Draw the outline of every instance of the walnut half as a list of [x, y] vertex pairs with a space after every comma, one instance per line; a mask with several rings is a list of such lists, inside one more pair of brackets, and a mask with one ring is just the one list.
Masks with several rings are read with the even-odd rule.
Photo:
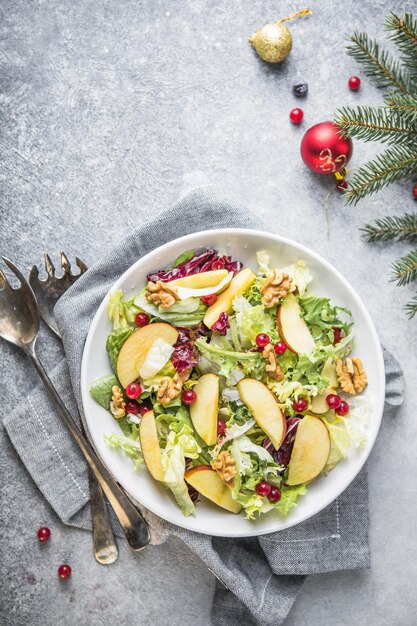
[[270, 343], [265, 346], [262, 355], [268, 362], [265, 368], [265, 372], [266, 371], [270, 377], [278, 381], [282, 381], [284, 379], [284, 375], [280, 366], [277, 361], [275, 352], [273, 347]]
[[261, 302], [266, 308], [270, 308], [279, 303], [281, 299], [286, 297], [290, 290], [292, 282], [292, 278], [286, 273], [281, 272], [278, 274], [273, 274], [269, 276], [262, 288], [261, 292], [263, 295]]
[[355, 357], [351, 358], [347, 357], [344, 362], [341, 358], [336, 361], [336, 372], [339, 383], [343, 391], [352, 395], [362, 392], [368, 384], [367, 376], [362, 364], [361, 358]]
[[112, 398], [111, 411], [114, 417], [117, 419], [124, 417], [126, 413], [125, 410], [126, 403], [125, 403], [122, 390], [119, 386], [116, 385], [112, 387]]
[[153, 302], [156, 306], [160, 306], [163, 308], [167, 308], [171, 307], [174, 303], [180, 299], [174, 287], [170, 287], [169, 284], [159, 281], [155, 282], [149, 281], [147, 285], [147, 292], [146, 296], [149, 302]]
[[237, 474], [236, 464], [234, 460], [229, 451], [221, 451], [215, 460], [211, 464], [212, 468], [217, 472], [224, 483], [229, 486], [233, 486], [234, 478]]
[[173, 378], [167, 377], [163, 378], [158, 389], [157, 394], [157, 400], [163, 404], [167, 404], [181, 393], [182, 387], [184, 382], [188, 380], [192, 369], [188, 369], [182, 372], [176, 372]]

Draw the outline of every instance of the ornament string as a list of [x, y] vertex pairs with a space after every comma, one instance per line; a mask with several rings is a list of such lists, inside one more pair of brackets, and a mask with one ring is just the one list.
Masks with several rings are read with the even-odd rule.
[[288, 17], [282, 19], [276, 22], [276, 24], [280, 24], [284, 22], [289, 21], [293, 19], [310, 15], [313, 13], [309, 8], [306, 8], [301, 11], [295, 13]]

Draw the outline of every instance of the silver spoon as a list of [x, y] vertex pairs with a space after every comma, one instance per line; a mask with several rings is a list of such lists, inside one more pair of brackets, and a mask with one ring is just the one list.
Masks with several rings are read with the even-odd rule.
[[[42, 281], [39, 277], [39, 271], [37, 266], [33, 266], [29, 277], [29, 283], [36, 297], [41, 318], [56, 335], [61, 340], [61, 336], [54, 315], [54, 307], [58, 300], [87, 269], [84, 262], [76, 257], [76, 263], [80, 271], [75, 274], [71, 271], [71, 265], [66, 255], [61, 251], [61, 266], [63, 271], [62, 276], [55, 275], [55, 268], [48, 254], [44, 255], [47, 277]], [[104, 494], [97, 480], [89, 468], [88, 473], [92, 523], [93, 546], [94, 556], [99, 563], [108, 565], [116, 561], [118, 557], [118, 550], [116, 540], [114, 536]], [[81, 420], [81, 430], [85, 436], [86, 434]]]
[[39, 310], [35, 296], [30, 286], [16, 266], [9, 260], [3, 257], [4, 262], [20, 281], [20, 287], [16, 289], [12, 288], [2, 270], [0, 270], [0, 337], [20, 348], [30, 358], [50, 397], [55, 404], [66, 426], [82, 452], [105, 494], [119, 521], [131, 548], [136, 551], [143, 549], [149, 542], [150, 538], [148, 526], [140, 513], [128, 499], [94, 451], [73, 420], [52, 383], [46, 373], [36, 354], [35, 346], [39, 328]]

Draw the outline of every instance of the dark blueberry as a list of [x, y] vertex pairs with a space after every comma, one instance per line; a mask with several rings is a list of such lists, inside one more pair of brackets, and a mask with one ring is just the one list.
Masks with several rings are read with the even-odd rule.
[[308, 85], [307, 83], [299, 82], [301, 83], [294, 84], [292, 90], [293, 88], [293, 93], [296, 97], [301, 98], [306, 97], [306, 96], [308, 92]]

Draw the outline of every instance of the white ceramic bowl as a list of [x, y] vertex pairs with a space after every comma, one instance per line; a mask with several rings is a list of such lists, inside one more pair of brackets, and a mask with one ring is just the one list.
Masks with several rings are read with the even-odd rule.
[[143, 286], [148, 272], [169, 266], [184, 250], [211, 247], [237, 258], [256, 270], [256, 251], [264, 249], [269, 252], [273, 267], [284, 266], [301, 258], [306, 260], [314, 276], [310, 288], [313, 293], [333, 298], [336, 303], [351, 309], [355, 323], [356, 348], [354, 353], [362, 358], [368, 375], [369, 383], [364, 394], [371, 404], [372, 408], [368, 440], [364, 448], [353, 452], [328, 475], [320, 477], [309, 485], [307, 495], [299, 498], [299, 504], [284, 519], [275, 510], [253, 521], [246, 520], [242, 514], [235, 516], [205, 500], [198, 504], [195, 514], [187, 518], [183, 516], [170, 493], [152, 479], [143, 465], [138, 472], [134, 471], [132, 462], [118, 451], [109, 449], [102, 437], [119, 429], [111, 415], [90, 398], [89, 389], [95, 379], [111, 371], [105, 347], [106, 339], [112, 328], [106, 316], [107, 295], [101, 304], [93, 320], [85, 345], [82, 364], [82, 398], [88, 429], [97, 452], [112, 474], [127, 491], [146, 507], [164, 519], [178, 525], [204, 534], [233, 537], [252, 536], [274, 532], [300, 523], [319, 512], [337, 498], [355, 478], [369, 455], [379, 430], [383, 409], [385, 386], [384, 366], [382, 352], [374, 325], [363, 303], [346, 279], [324, 259], [296, 242], [265, 232], [242, 229], [222, 229], [192, 234], [167, 243], [136, 262], [115, 284], [113, 289], [122, 289], [128, 294], [138, 292]]

